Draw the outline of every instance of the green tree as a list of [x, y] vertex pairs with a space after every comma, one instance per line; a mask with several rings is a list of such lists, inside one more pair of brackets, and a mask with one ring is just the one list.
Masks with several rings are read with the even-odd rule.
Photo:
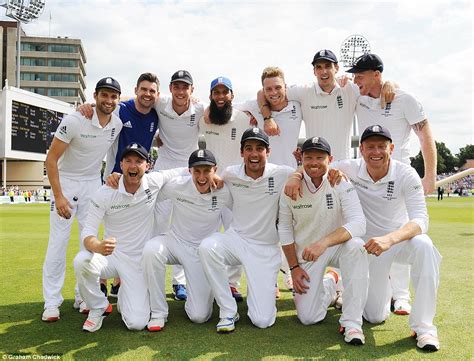
[[459, 149], [459, 153], [455, 155], [458, 159], [458, 167], [462, 167], [468, 159], [474, 159], [474, 145], [470, 144], [469, 144], [464, 147]]
[[[452, 172], [457, 165], [458, 164], [457, 160], [443, 142], [435, 142], [437, 151], [437, 173], [439, 174], [441, 173]], [[411, 166], [416, 170], [420, 177], [424, 177], [424, 162], [423, 157], [421, 151], [416, 156], [411, 158]]]

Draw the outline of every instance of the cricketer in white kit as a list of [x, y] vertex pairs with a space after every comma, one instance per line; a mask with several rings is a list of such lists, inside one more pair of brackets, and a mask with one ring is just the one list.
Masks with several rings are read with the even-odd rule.
[[144, 246], [142, 263], [150, 295], [151, 311], [151, 319], [147, 326], [149, 331], [160, 331], [165, 325], [168, 314], [168, 305], [166, 301], [165, 284], [166, 264], [179, 264], [183, 266], [187, 282], [187, 299], [185, 305], [185, 310], [190, 320], [197, 323], [204, 323], [211, 317], [214, 298], [199, 258], [198, 247], [203, 239], [218, 231], [221, 223], [221, 213], [223, 209], [231, 207], [232, 199], [228, 188], [215, 189], [211, 188], [211, 182], [216, 172], [216, 159], [210, 150], [199, 149], [193, 152], [189, 159], [189, 170], [191, 176], [178, 177], [169, 181], [161, 190], [158, 199], [170, 199], [172, 203], [172, 219], [170, 229], [166, 234], [153, 238]]
[[412, 311], [409, 317], [409, 325], [417, 339], [417, 347], [433, 352], [439, 349], [437, 329], [433, 322], [436, 311], [436, 301], [439, 282], [439, 270], [442, 257], [427, 234], [429, 220], [421, 180], [413, 168], [391, 158], [393, 146], [390, 132], [383, 126], [376, 125], [366, 128], [361, 137], [360, 151], [363, 159], [351, 160], [337, 162], [333, 165], [347, 174], [358, 193], [367, 221], [367, 228], [365, 238], [365, 247], [369, 255], [369, 269], [370, 281], [367, 301], [364, 311], [364, 318], [371, 323], [380, 323], [387, 319], [390, 313], [390, 299], [391, 293], [389, 281], [390, 266], [394, 262], [411, 265], [411, 279], [415, 294]]
[[[74, 260], [74, 266], [81, 296], [91, 310], [83, 326], [84, 331], [95, 332], [101, 328], [104, 317], [112, 311], [112, 307], [100, 289], [100, 279], [120, 277], [121, 281], [117, 302], [123, 321], [129, 330], [142, 330], [147, 324], [150, 317], [150, 307], [148, 291], [140, 261], [145, 243], [152, 237], [153, 211], [158, 193], [164, 184], [172, 178], [183, 173], [185, 168], [145, 174], [149, 167], [148, 151], [138, 143], [132, 143], [124, 149], [121, 158], [121, 167], [123, 174], [119, 181], [118, 189], [114, 189], [106, 185], [102, 186], [92, 197], [85, 227], [81, 235], [85, 250], [79, 251]], [[103, 220], [104, 226], [104, 239], [98, 240], [99, 225]]]
[[282, 192], [280, 200], [278, 231], [283, 248], [289, 264], [296, 294], [294, 299], [299, 320], [306, 325], [314, 324], [323, 320], [327, 313], [327, 308], [334, 299], [336, 294], [337, 273], [331, 272], [324, 275], [327, 265], [340, 268], [344, 282], [344, 304], [340, 321], [340, 333], [344, 334], [344, 340], [348, 343], [356, 345], [364, 344], [365, 340], [362, 328], [362, 313], [367, 299], [368, 281], [368, 257], [363, 248], [364, 242], [361, 237], [365, 234], [366, 223], [364, 214], [354, 187], [346, 180], [332, 188], [327, 178], [327, 172], [332, 158], [330, 144], [323, 137], [314, 137], [306, 140], [302, 146], [303, 173], [301, 197], [294, 201]]
[[249, 318], [254, 325], [260, 328], [272, 326], [276, 319], [275, 286], [281, 261], [279, 241], [276, 226], [279, 196], [288, 176], [293, 168], [266, 163], [270, 151], [268, 137], [260, 128], [248, 128], [241, 137], [241, 154], [244, 164], [228, 167], [223, 174], [223, 178], [231, 193], [233, 200], [232, 212], [233, 218], [229, 229], [222, 233], [216, 233], [202, 241], [199, 247], [199, 254], [207, 277], [220, 310], [217, 332], [232, 332], [235, 328], [235, 322], [239, 319], [237, 305], [229, 289], [225, 266], [242, 264], [247, 277], [248, 294], [247, 301]]
[[[118, 136], [122, 127], [120, 119], [112, 114], [119, 101], [120, 93], [120, 84], [114, 79], [109, 77], [101, 79], [97, 84], [93, 95], [97, 105], [91, 121], [77, 112], [63, 118], [56, 132], [45, 162], [49, 180], [52, 187], [50, 221], [50, 232], [48, 246], [43, 267], [43, 295], [45, 302], [42, 320], [49, 322], [59, 320], [60, 316], [59, 308], [63, 301], [61, 290], [64, 284], [66, 268], [66, 252], [74, 216], [78, 221], [79, 231], [83, 230], [91, 195], [101, 184], [100, 168], [105, 155]], [[74, 307], [84, 311], [85, 307], [76, 290]]]

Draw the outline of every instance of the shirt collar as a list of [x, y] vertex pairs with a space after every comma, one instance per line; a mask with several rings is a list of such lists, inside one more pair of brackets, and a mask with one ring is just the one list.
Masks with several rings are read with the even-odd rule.
[[327, 173], [324, 175], [321, 183], [319, 187], [317, 189], [316, 187], [312, 181], [311, 177], [309, 177], [305, 171], [304, 169], [303, 172], [303, 177], [307, 186], [310, 191], [310, 192], [315, 193], [323, 184], [327, 178]]
[[394, 181], [396, 177], [395, 175], [396, 173], [396, 169], [395, 171], [396, 166], [394, 161], [395, 160], [391, 159], [389, 165], [389, 169], [386, 175], [381, 179], [376, 182], [373, 181], [367, 170], [367, 166], [364, 160], [365, 159], [361, 159], [360, 167], [359, 169], [358, 176], [359, 178], [371, 183], [387, 183], [390, 181]]
[[106, 125], [105, 127], [102, 127], [100, 124], [96, 109], [94, 106], [93, 111], [93, 115], [91, 121], [91, 125], [92, 125], [100, 129], [107, 129], [111, 126], [112, 122], [112, 117], [113, 119], [114, 115], [112, 112], [110, 120]]
[[126, 191], [124, 183], [124, 176], [122, 175], [119, 181], [119, 183], [118, 192], [128, 196], [133, 196], [137, 195], [141, 193], [146, 189], [148, 189], [147, 173], [146, 175], [145, 173], [143, 177], [142, 177], [140, 186], [135, 194], [131, 194]]
[[339, 84], [336, 81], [336, 84], [332, 91], [329, 93], [325, 92], [319, 85], [318, 82], [314, 82], [314, 86], [316, 94], [319, 95], [329, 95], [333, 93], [337, 88], [340, 88]]
[[256, 179], [254, 179], [248, 176], [245, 172], [245, 165], [243, 162], [241, 165], [238, 172], [239, 178], [246, 180], [257, 181], [258, 181], [268, 176], [273, 169], [273, 165], [272, 164], [268, 162], [268, 158], [262, 176]]
[[177, 114], [173, 108], [172, 103], [172, 97], [170, 97], [168, 102], [167, 103], [165, 108], [166, 112], [170, 114], [174, 114], [177, 117], [182, 117], [189, 116], [193, 114], [195, 114], [195, 108], [192, 101], [191, 100], [188, 108], [185, 112], [180, 115]]

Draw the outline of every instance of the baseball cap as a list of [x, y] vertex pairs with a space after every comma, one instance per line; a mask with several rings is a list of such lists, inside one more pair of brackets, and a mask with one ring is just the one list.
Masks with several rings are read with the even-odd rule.
[[386, 138], [392, 142], [392, 138], [391, 134], [388, 129], [380, 125], [374, 125], [367, 127], [362, 134], [360, 140], [361, 143], [366, 139], [373, 136], [381, 136]]
[[229, 78], [223, 77], [218, 77], [211, 82], [210, 90], [212, 93], [212, 91], [217, 85], [221, 84], [225, 86], [231, 91], [233, 91], [232, 86], [232, 84]]
[[370, 70], [383, 72], [383, 63], [380, 57], [374, 54], [367, 53], [357, 58], [354, 63], [351, 69], [347, 70], [348, 73], [358, 73]]
[[315, 62], [319, 60], [325, 60], [329, 61], [333, 63], [338, 63], [337, 57], [336, 56], [332, 51], [328, 50], [320, 50], [314, 55], [313, 60], [311, 64], [314, 65]]
[[311, 137], [313, 138], [309, 138], [303, 143], [301, 151], [303, 153], [308, 150], [314, 149], [323, 151], [331, 155], [331, 148], [327, 140], [322, 137]]
[[111, 77], [108, 77], [100, 79], [96, 85], [95, 89], [96, 93], [99, 89], [107, 88], [115, 91], [119, 93], [120, 94], [121, 93], [121, 89], [120, 85], [117, 80]]
[[200, 149], [196, 150], [190, 155], [188, 164], [189, 168], [190, 168], [201, 165], [209, 165], [213, 166], [217, 165], [217, 163], [215, 157], [211, 151], [206, 149]]
[[149, 156], [148, 151], [141, 144], [137, 143], [130, 143], [123, 151], [121, 155], [121, 161], [126, 156], [131, 153], [135, 153], [142, 158], [146, 160], [148, 160]]
[[176, 82], [179, 81], [184, 82], [188, 84], [193, 85], [193, 80], [191, 75], [188, 71], [184, 70], [178, 70], [172, 75], [170, 83]]
[[269, 138], [267, 134], [261, 129], [257, 127], [247, 129], [242, 135], [240, 144], [242, 145], [248, 140], [258, 140], [263, 142], [268, 148], [269, 144]]

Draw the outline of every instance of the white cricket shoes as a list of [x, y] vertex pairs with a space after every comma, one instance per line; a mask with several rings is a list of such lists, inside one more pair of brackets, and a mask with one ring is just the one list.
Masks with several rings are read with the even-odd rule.
[[239, 314], [237, 313], [232, 317], [221, 318], [218, 324], [216, 325], [216, 329], [218, 333], [229, 333], [235, 330], [235, 324], [240, 318]]
[[59, 320], [60, 318], [60, 312], [58, 307], [47, 307], [44, 311], [42, 315], [42, 321], [47, 322], [54, 322]]
[[394, 301], [393, 310], [394, 308], [393, 312], [398, 315], [409, 315], [411, 311], [411, 307], [410, 303], [406, 300], [402, 299], [399, 299]]
[[103, 321], [103, 319], [111, 313], [113, 308], [111, 304], [110, 304], [105, 308], [103, 308], [94, 310], [90, 310], [88, 317], [84, 323], [83, 325], [83, 329], [84, 331], [93, 332], [97, 331], [101, 328]]
[[147, 327], [148, 331], [153, 332], [161, 331], [164, 328], [166, 320], [163, 318], [151, 318], [147, 325]]
[[340, 326], [339, 332], [344, 336], [344, 341], [349, 344], [354, 345], [361, 345], [365, 344], [365, 337], [362, 330], [356, 329], [355, 328], [345, 329], [344, 327]]
[[416, 337], [417, 343], [417, 347], [425, 351], [429, 351], [434, 352], [439, 350], [440, 349], [440, 345], [438, 337], [427, 333], [421, 335], [417, 335], [414, 331], [413, 333], [413, 337]]

